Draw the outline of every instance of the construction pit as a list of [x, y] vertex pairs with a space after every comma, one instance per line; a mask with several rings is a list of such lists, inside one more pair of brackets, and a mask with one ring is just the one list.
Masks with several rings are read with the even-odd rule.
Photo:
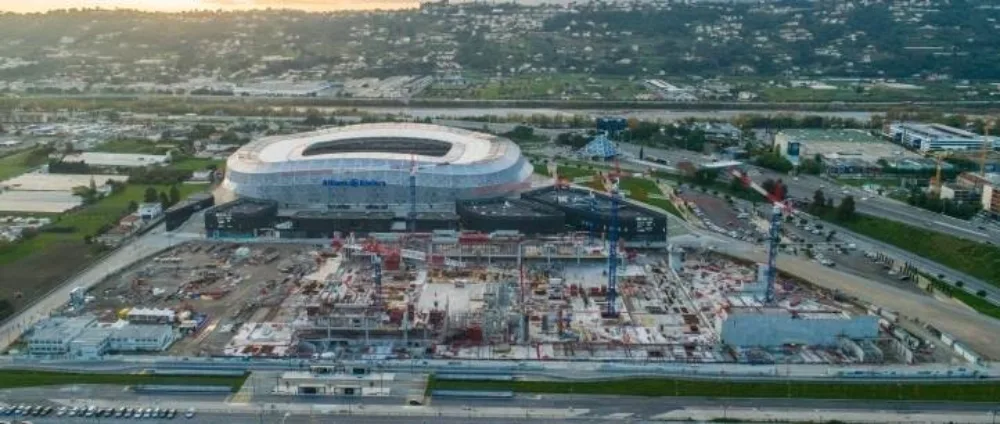
[[285, 244], [188, 242], [112, 276], [88, 292], [84, 303], [67, 306], [65, 315], [94, 314], [105, 320], [123, 319], [131, 309], [170, 309], [177, 314], [176, 328], [183, 334], [166, 353], [179, 356], [288, 357], [338, 360], [428, 358], [512, 360], [574, 360], [656, 362], [773, 364], [887, 364], [958, 363], [968, 359], [950, 349], [936, 347], [931, 335], [898, 322], [893, 313], [778, 275], [772, 302], [765, 302], [764, 270], [757, 264], [739, 263], [711, 252], [656, 251], [622, 254], [614, 308], [618, 316], [608, 316], [608, 265], [604, 246], [581, 246], [580, 240], [521, 240], [444, 246], [420, 239], [387, 243], [347, 240], [328, 246]]

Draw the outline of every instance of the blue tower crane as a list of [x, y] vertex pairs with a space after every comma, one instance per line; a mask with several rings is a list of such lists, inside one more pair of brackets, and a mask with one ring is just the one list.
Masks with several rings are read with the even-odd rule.
[[[599, 214], [597, 208], [597, 201], [595, 196], [592, 192], [588, 199], [588, 203], [590, 210], [594, 217], [594, 219], [599, 219]], [[595, 232], [597, 224], [593, 220], [589, 220], [587, 224], [589, 232], [589, 245], [593, 245], [595, 236]]]
[[408, 225], [408, 231], [411, 233], [415, 233], [417, 228], [416, 227], [416, 176], [417, 168], [415, 164], [411, 164], [411, 171], [409, 177], [409, 200]]
[[776, 270], [776, 259], [780, 242], [781, 236], [782, 207], [776, 204], [772, 209], [772, 213], [770, 221], [767, 267], [765, 275], [766, 279], [765, 298], [765, 303], [769, 305], [774, 302]]
[[609, 227], [608, 234], [608, 288], [606, 296], [607, 307], [604, 315], [607, 318], [614, 318], [618, 317], [619, 313], [617, 309], [617, 279], [619, 224], [619, 205], [620, 199], [618, 175], [616, 173], [613, 177], [611, 192], [611, 206]]
[[781, 223], [784, 212], [792, 213], [792, 208], [790, 203], [786, 201], [784, 197], [783, 186], [779, 183], [773, 192], [769, 192], [755, 182], [744, 172], [737, 170], [731, 170], [732, 175], [740, 180], [746, 186], [756, 191], [766, 198], [773, 204], [772, 213], [769, 222], [768, 250], [767, 267], [765, 271], [765, 286], [764, 300], [766, 305], [772, 305], [775, 300], [775, 281], [777, 272], [776, 267], [776, 260], [781, 239]]
[[372, 256], [372, 261], [374, 268], [374, 280], [376, 296], [375, 299], [375, 308], [380, 309], [382, 305], [382, 263], [381, 256], [378, 254]]

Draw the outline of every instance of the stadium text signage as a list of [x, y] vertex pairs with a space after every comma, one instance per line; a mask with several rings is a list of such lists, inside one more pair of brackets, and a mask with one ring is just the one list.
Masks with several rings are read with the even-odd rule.
[[322, 185], [328, 187], [382, 187], [388, 184], [384, 181], [361, 179], [348, 179], [344, 180], [326, 179], [322, 181]]

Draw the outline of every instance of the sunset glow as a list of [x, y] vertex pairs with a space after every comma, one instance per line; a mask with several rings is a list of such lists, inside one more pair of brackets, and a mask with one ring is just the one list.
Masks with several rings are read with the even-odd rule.
[[119, 8], [151, 11], [174, 12], [194, 10], [239, 10], [272, 8], [281, 9], [293, 9], [313, 11], [392, 9], [411, 8], [419, 5], [419, 1], [400, 0], [353, 1], [349, 0], [37, 0], [29, 2], [22, 2], [11, 0], [0, 0], [0, 11], [30, 13], [69, 8], [105, 8], [110, 9]]

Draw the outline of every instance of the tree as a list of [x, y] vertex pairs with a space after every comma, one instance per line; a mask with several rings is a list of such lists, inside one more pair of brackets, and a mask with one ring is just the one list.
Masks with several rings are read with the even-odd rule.
[[823, 191], [818, 189], [814, 192], [813, 201], [811, 206], [814, 211], [822, 211], [826, 206], [826, 199]]
[[[175, 186], [177, 185], [171, 186], [169, 193], [169, 201], [170, 201], [169, 205], [173, 205], [178, 203], [180, 200], [180, 192], [177, 186]], [[168, 205], [164, 205], [165, 208]]]
[[738, 193], [743, 192], [745, 188], [742, 182], [739, 178], [732, 177], [730, 181], [730, 185], [729, 190], [734, 193]]
[[770, 152], [757, 157], [755, 161], [756, 165], [782, 173], [786, 173], [794, 168], [794, 165], [787, 159], [778, 153]]
[[855, 217], [855, 210], [856, 206], [853, 196], [845, 196], [841, 201], [837, 208], [836, 212], [836, 216], [838, 220], [842, 221], [846, 221], [851, 220]]
[[138, 208], [138, 203], [133, 200], [131, 201], [130, 201], [127, 207], [128, 212], [130, 213], [134, 213]]
[[956, 287], [961, 288], [964, 286], [964, 282], [962, 281], [956, 281], [955, 284]]
[[152, 187], [148, 187], [145, 191], [143, 201], [147, 203], [152, 203], [157, 201], [158, 197], [156, 189]]
[[980, 290], [975, 294], [980, 297], [984, 297], [984, 299], [987, 295], [987, 292], [984, 290]]
[[170, 205], [169, 204], [169, 198], [167, 194], [167, 193], [160, 191], [158, 197], [159, 201], [164, 208], [165, 208]]

